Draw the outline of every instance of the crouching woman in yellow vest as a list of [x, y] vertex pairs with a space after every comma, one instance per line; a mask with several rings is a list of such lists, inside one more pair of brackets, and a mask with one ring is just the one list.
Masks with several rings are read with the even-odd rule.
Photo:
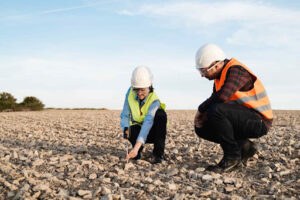
[[154, 143], [153, 155], [154, 157], [153, 164], [160, 163], [164, 160], [164, 153], [166, 133], [167, 117], [164, 104], [160, 102], [159, 98], [152, 88], [152, 75], [150, 71], [147, 67], [136, 67], [132, 74], [131, 85], [127, 92], [121, 116], [121, 126], [124, 134], [124, 138], [128, 139], [131, 143], [133, 148], [132, 149], [127, 156], [126, 160], [133, 159], [137, 160], [141, 158], [141, 153], [143, 149], [143, 145], [146, 143]]

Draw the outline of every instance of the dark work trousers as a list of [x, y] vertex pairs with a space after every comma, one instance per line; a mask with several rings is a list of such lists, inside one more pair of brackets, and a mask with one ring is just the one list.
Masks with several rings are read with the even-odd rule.
[[[159, 108], [156, 112], [153, 125], [147, 137], [146, 143], [153, 143], [154, 145], [153, 154], [158, 157], [163, 157], [164, 153], [166, 135], [167, 129], [166, 131], [167, 120], [167, 116], [165, 111]], [[129, 140], [131, 143], [133, 147], [134, 147], [140, 131], [142, 126], [138, 125], [132, 125], [134, 126], [130, 126], [130, 136]], [[139, 152], [139, 154], [142, 150], [142, 147]]]
[[195, 126], [195, 131], [198, 136], [204, 139], [220, 144], [224, 152], [224, 158], [231, 159], [241, 158], [241, 150], [239, 145], [241, 141], [246, 140], [249, 138], [258, 138], [264, 135], [268, 132], [268, 128], [265, 125], [262, 120], [255, 111], [244, 106], [237, 104], [222, 103], [211, 105], [207, 111], [207, 120], [204, 124], [202, 128], [196, 128]]

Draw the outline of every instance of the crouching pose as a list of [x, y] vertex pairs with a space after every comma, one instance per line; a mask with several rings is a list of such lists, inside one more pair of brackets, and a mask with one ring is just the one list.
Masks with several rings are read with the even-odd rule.
[[209, 166], [206, 170], [221, 172], [239, 168], [242, 164], [246, 165], [247, 160], [257, 152], [256, 145], [248, 138], [259, 138], [267, 133], [272, 123], [273, 117], [269, 99], [262, 83], [252, 71], [247, 67], [234, 58], [226, 59], [225, 53], [217, 46], [213, 44], [208, 44], [199, 49], [196, 55], [196, 67], [202, 76], [210, 80], [214, 80], [214, 87], [212, 95], [198, 107], [198, 111], [195, 117], [195, 131], [198, 136], [204, 139], [217, 143], [219, 143], [224, 153], [223, 159], [216, 165]]
[[153, 164], [160, 163], [164, 160], [164, 153], [166, 133], [167, 117], [165, 110], [165, 106], [159, 99], [152, 86], [152, 75], [150, 71], [147, 67], [136, 67], [132, 74], [131, 85], [127, 92], [121, 116], [121, 125], [124, 137], [128, 139], [132, 145], [133, 149], [129, 153], [126, 159], [140, 159], [144, 143], [154, 143], [153, 155], [154, 157]]

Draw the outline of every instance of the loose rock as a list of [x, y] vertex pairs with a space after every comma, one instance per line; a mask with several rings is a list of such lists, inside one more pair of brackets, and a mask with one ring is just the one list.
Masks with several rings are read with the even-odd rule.
[[165, 162], [158, 165], [151, 165], [153, 148], [153, 144], [145, 144], [141, 159], [136, 161], [131, 160], [127, 163], [125, 159], [127, 147], [131, 146], [127, 140], [123, 139], [120, 129], [120, 110], [45, 110], [40, 112], [0, 112], [0, 199], [68, 199], [72, 200], [85, 199], [97, 199], [106, 198], [116, 200], [137, 199], [224, 199], [229, 195], [231, 199], [298, 199], [300, 178], [299, 174], [300, 142], [299, 128], [300, 120], [300, 111], [274, 111], [274, 117], [273, 124], [267, 135], [257, 139], [250, 139], [258, 145], [258, 153], [248, 160], [247, 166], [230, 172], [220, 173], [206, 172], [205, 168], [208, 164], [219, 161], [223, 155], [220, 145], [198, 138], [194, 131], [194, 126], [193, 122], [196, 111], [179, 111], [167, 110], [169, 124], [165, 150]]

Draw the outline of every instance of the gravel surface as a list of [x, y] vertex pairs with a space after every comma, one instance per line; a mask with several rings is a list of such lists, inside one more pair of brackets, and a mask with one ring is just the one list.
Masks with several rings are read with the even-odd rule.
[[169, 123], [165, 150], [167, 161], [157, 165], [151, 165], [153, 144], [146, 144], [142, 156], [142, 160], [125, 162], [126, 150], [130, 145], [128, 141], [123, 139], [119, 122], [120, 111], [94, 110], [48, 110], [38, 112], [26, 112], [0, 113], [0, 199], [144, 199], [275, 199], [299, 199], [300, 193], [300, 171], [299, 167], [300, 151], [299, 135], [300, 125], [300, 111], [275, 111], [275, 117], [273, 126], [268, 135], [256, 140], [259, 148], [259, 153], [249, 160], [247, 167], [228, 173], [219, 174], [211, 172], [203, 172], [206, 166], [217, 163], [222, 158], [222, 152], [219, 146], [213, 143], [199, 139], [193, 131], [193, 119], [196, 111], [168, 111]]

